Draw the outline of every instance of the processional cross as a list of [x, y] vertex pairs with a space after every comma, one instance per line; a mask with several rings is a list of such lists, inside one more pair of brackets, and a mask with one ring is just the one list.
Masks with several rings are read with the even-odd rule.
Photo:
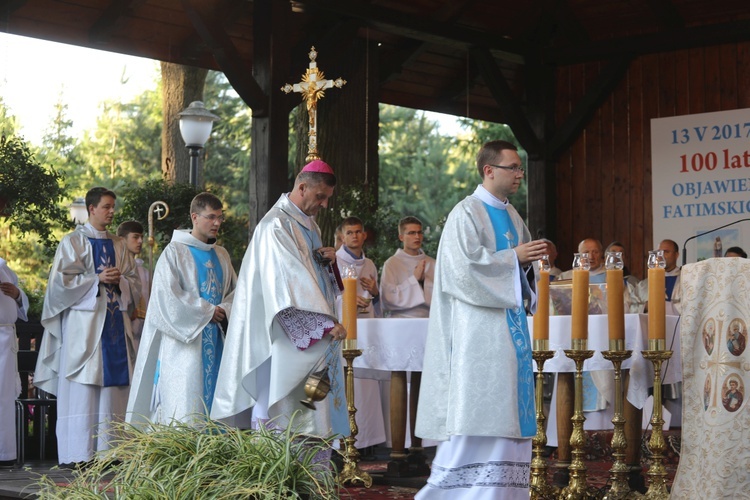
[[334, 87], [340, 88], [344, 86], [347, 82], [340, 77], [334, 80], [325, 79], [324, 73], [318, 69], [316, 61], [317, 54], [314, 45], [308, 54], [310, 59], [309, 66], [302, 78], [301, 82], [293, 84], [285, 84], [281, 89], [284, 93], [297, 92], [302, 93], [302, 98], [305, 102], [309, 117], [309, 133], [308, 154], [305, 161], [312, 161], [320, 158], [317, 148], [317, 100], [324, 98], [324, 90]]

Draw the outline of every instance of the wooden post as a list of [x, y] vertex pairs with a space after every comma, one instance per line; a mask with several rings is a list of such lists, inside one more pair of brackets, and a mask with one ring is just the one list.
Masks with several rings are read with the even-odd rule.
[[289, 144], [288, 129], [288, 106], [289, 98], [280, 90], [289, 74], [289, 55], [288, 38], [285, 31], [286, 19], [290, 11], [287, 3], [270, 0], [256, 0], [253, 4], [254, 11], [253, 34], [254, 41], [253, 46], [253, 76], [268, 98], [268, 110], [261, 116], [253, 116], [251, 133], [252, 139], [249, 193], [250, 204], [249, 219], [249, 233], [251, 238], [257, 224], [282, 193], [289, 189], [287, 156]]

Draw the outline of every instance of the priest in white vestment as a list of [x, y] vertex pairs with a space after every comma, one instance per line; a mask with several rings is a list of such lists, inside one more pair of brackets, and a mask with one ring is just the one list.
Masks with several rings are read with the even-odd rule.
[[47, 285], [41, 321], [45, 330], [39, 350], [34, 382], [37, 387], [57, 396], [57, 435], [59, 464], [90, 461], [96, 452], [109, 448], [110, 422], [124, 420], [132, 369], [132, 334], [128, 311], [139, 299], [140, 285], [133, 256], [127, 251], [124, 240], [106, 230], [114, 215], [116, 194], [106, 188], [96, 187], [87, 192], [86, 201], [89, 218], [87, 224], [77, 226], [75, 231], [63, 237], [57, 249]]
[[192, 200], [191, 207], [192, 230], [175, 230], [171, 242], [166, 246], [155, 267], [151, 302], [146, 316], [141, 347], [136, 363], [127, 412], [127, 421], [139, 425], [151, 423], [169, 424], [175, 421], [190, 423], [206, 419], [212, 406], [216, 381], [224, 349], [224, 329], [220, 326], [230, 314], [237, 277], [226, 249], [216, 244], [219, 229], [224, 219], [222, 201], [212, 193], [200, 193]]
[[421, 222], [417, 217], [410, 216], [402, 218], [399, 224], [399, 239], [403, 244], [403, 248], [397, 250], [384, 264], [381, 279], [381, 297], [383, 310], [389, 317], [408, 318], [425, 318], [429, 316], [433, 288], [435, 269], [435, 259], [426, 255], [422, 249], [424, 235]]
[[17, 360], [18, 345], [15, 326], [17, 320], [27, 321], [27, 314], [29, 303], [26, 294], [19, 288], [17, 275], [10, 269], [4, 259], [0, 257], [0, 466], [11, 465], [16, 458], [16, 444], [15, 401], [21, 391], [21, 384], [18, 371]]
[[[332, 168], [320, 160], [315, 160], [304, 167], [296, 179], [292, 192], [283, 195], [258, 224], [243, 260], [238, 278], [233, 310], [228, 327], [224, 357], [220, 369], [211, 414], [212, 419], [235, 418], [235, 424], [247, 427], [251, 422], [239, 423], [236, 418], [251, 408], [254, 422], [274, 421], [270, 425], [286, 429], [293, 417], [292, 429], [298, 432], [320, 437], [349, 434], [341, 363], [340, 342], [347, 334], [336, 318], [335, 301], [339, 285], [332, 265], [336, 257], [334, 247], [324, 247], [314, 216], [327, 205], [336, 183]], [[300, 401], [305, 399], [304, 386], [308, 375], [324, 359], [333, 387], [325, 400], [315, 403], [317, 410], [307, 409]]]
[[451, 211], [441, 237], [423, 369], [423, 378], [415, 433], [421, 437], [440, 441], [427, 484], [417, 495], [417, 499], [528, 499], [532, 438], [536, 433], [532, 352], [526, 319], [525, 303], [533, 310], [535, 299], [527, 272], [533, 273], [532, 263], [545, 255], [547, 246], [543, 240], [532, 241], [528, 229], [507, 198], [519, 188], [524, 171], [515, 146], [505, 141], [493, 141], [484, 145], [477, 156], [477, 165], [482, 181], [473, 194], [462, 201]]

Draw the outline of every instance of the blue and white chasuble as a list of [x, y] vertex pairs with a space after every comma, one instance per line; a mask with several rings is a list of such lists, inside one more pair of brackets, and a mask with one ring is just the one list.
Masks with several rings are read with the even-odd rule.
[[[104, 324], [101, 335], [101, 342], [103, 362], [103, 386], [107, 387], [116, 386], [127, 386], [130, 382], [123, 313], [120, 309], [119, 298], [120, 293], [118, 285], [101, 283], [105, 290], [107, 301], [107, 309]], [[103, 239], [89, 238], [92, 247], [96, 273], [100, 274], [105, 268], [116, 267], [116, 261], [113, 241], [109, 239]]]
[[[201, 336], [203, 383], [203, 401], [208, 413], [210, 413], [224, 344], [223, 335], [217, 323], [211, 320], [204, 328]], [[204, 250], [190, 245], [189, 249], [195, 261], [198, 276], [199, 290], [201, 298], [216, 306], [222, 302], [223, 294], [223, 269], [214, 249]]]
[[[506, 309], [506, 318], [516, 352], [518, 370], [517, 385], [519, 406], [518, 410], [521, 435], [525, 437], [531, 437], [536, 435], [536, 421], [534, 401], [533, 372], [530, 339], [525, 311], [522, 306], [511, 309]], [[506, 210], [483, 203], [489, 215], [495, 235], [496, 251], [514, 248], [519, 243], [518, 235]], [[530, 292], [523, 270], [520, 270], [522, 288], [525, 295]]]

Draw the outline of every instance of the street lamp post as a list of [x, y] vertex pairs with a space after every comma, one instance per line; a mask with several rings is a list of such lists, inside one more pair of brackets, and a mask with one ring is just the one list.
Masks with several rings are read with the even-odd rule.
[[72, 220], [77, 224], [84, 224], [88, 218], [88, 213], [86, 204], [85, 199], [81, 197], [77, 197], [69, 206], [69, 212]]
[[207, 110], [202, 101], [194, 101], [189, 104], [189, 107], [177, 114], [180, 118], [180, 129], [181, 135], [189, 152], [190, 158], [190, 183], [197, 188], [198, 178], [198, 164], [200, 153], [209, 137], [212, 129], [213, 122], [220, 118]]

